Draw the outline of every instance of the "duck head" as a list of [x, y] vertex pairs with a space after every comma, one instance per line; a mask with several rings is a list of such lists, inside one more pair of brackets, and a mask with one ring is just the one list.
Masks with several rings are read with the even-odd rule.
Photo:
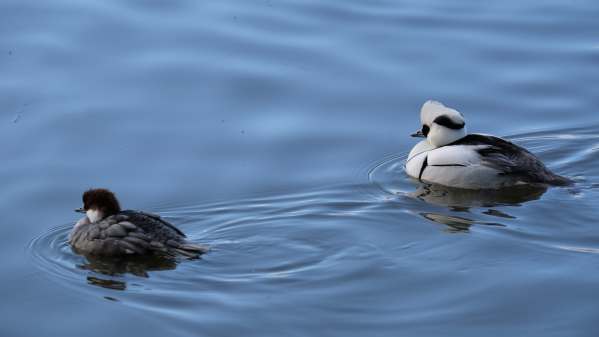
[[75, 210], [76, 212], [85, 213], [90, 222], [94, 223], [112, 215], [119, 213], [121, 210], [120, 205], [114, 193], [106, 189], [90, 189], [82, 195], [83, 207]]
[[414, 137], [425, 137], [430, 144], [435, 147], [440, 147], [451, 143], [466, 136], [467, 132], [463, 115], [455, 109], [449, 108], [437, 101], [429, 100], [422, 105], [421, 112], [421, 120], [422, 128], [412, 135]]

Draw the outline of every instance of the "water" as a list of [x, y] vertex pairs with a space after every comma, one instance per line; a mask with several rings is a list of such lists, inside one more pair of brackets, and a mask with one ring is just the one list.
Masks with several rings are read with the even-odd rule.
[[[230, 336], [301, 335], [337, 336], [460, 335], [595, 336], [599, 271], [599, 232], [596, 227], [599, 180], [599, 98], [597, 91], [599, 44], [597, 37], [599, 5], [592, 1], [501, 2], [389, 1], [155, 1], [49, 2], [8, 0], [0, 3], [0, 172], [2, 267], [0, 281], [2, 336], [62, 335]], [[503, 135], [537, 153], [552, 170], [576, 180], [576, 186], [496, 195], [425, 189], [406, 178], [401, 163], [415, 141], [407, 136], [419, 127], [417, 110], [430, 97], [464, 112], [470, 131]], [[200, 260], [109, 266], [74, 255], [64, 242], [83, 191], [95, 185], [114, 189], [124, 206], [158, 212], [184, 230], [194, 242], [210, 244], [213, 249]]]

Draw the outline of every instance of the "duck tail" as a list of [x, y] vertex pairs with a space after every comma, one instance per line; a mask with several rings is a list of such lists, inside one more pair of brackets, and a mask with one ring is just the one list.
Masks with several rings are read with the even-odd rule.
[[209, 248], [206, 246], [199, 245], [195, 244], [185, 243], [174, 249], [176, 252], [181, 255], [190, 258], [197, 258], [201, 255], [207, 252], [208, 252]]
[[167, 240], [166, 243], [172, 253], [184, 256], [191, 259], [198, 258], [202, 254], [206, 253], [210, 249], [206, 246], [200, 245], [174, 240]]
[[554, 174], [548, 180], [549, 185], [550, 184], [556, 186], [564, 186], [562, 187], [570, 186], [574, 185], [574, 181], [566, 177]]

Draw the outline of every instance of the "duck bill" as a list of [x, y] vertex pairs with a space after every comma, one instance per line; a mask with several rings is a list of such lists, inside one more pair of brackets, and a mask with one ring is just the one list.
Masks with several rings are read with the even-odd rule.
[[80, 213], [86, 213], [86, 211], [82, 208], [78, 208], [74, 210], [75, 212]]
[[424, 138], [425, 138], [425, 136], [422, 132], [422, 130], [418, 130], [418, 131], [412, 134], [411, 133], [411, 137]]

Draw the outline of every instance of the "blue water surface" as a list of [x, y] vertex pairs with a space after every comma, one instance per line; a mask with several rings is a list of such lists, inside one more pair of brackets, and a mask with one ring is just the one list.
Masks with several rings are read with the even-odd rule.
[[[599, 282], [599, 228], [597, 224], [599, 193], [599, 4], [595, 1], [516, 1], [366, 0], [70, 1], [3, 0], [0, 4], [0, 245], [1, 336], [377, 336], [595, 336]], [[469, 130], [504, 136], [534, 152], [552, 169], [577, 181], [575, 187], [551, 189], [515, 197], [427, 190], [404, 176], [402, 163], [415, 141], [408, 136], [419, 127], [419, 108], [426, 99], [436, 99], [465, 113]], [[126, 264], [109, 273], [71, 252], [65, 241], [83, 191], [93, 186], [114, 189], [124, 207], [158, 212], [186, 232], [192, 241], [211, 245], [212, 251], [199, 260], [144, 270]]]

